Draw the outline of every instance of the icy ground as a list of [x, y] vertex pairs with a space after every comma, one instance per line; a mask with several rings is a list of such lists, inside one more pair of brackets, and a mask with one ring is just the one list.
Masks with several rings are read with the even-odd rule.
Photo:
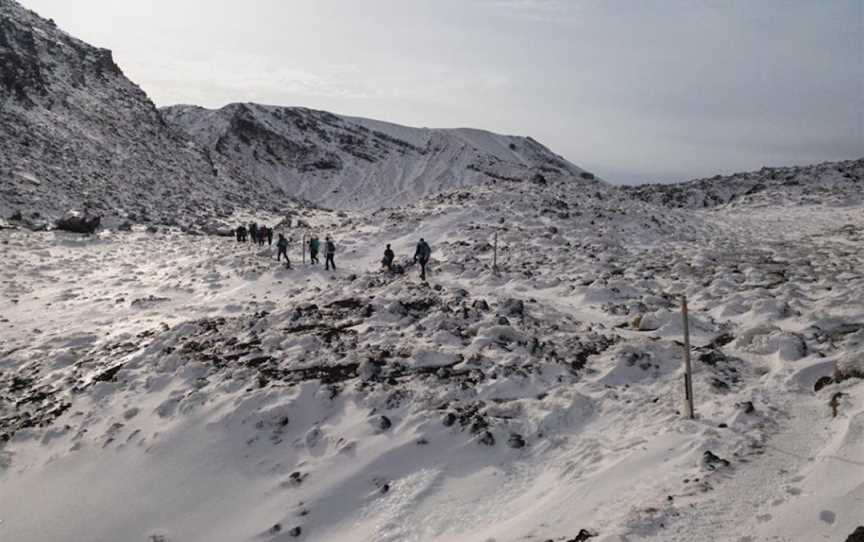
[[[493, 541], [723, 541], [843, 540], [864, 522], [864, 379], [845, 377], [864, 373], [864, 214], [861, 207], [784, 206], [664, 212], [595, 187], [568, 198], [562, 186], [527, 192], [490, 187], [436, 197], [409, 209], [343, 217], [316, 210], [304, 217], [314, 230], [336, 235], [338, 272], [302, 264], [293, 244], [294, 271], [278, 267], [270, 251], [224, 238], [189, 236], [167, 230], [104, 233], [94, 240], [57, 233], [0, 232], [0, 440], [0, 532], [3, 541]], [[422, 235], [434, 248], [429, 284], [421, 284], [413, 267], [403, 276], [386, 276], [376, 264], [387, 241], [403, 259]], [[682, 417], [682, 333], [677, 294], [690, 298], [697, 420]], [[498, 227], [501, 271], [493, 274], [491, 244]]]

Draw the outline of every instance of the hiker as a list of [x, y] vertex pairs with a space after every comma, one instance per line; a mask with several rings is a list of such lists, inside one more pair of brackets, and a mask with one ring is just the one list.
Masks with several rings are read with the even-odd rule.
[[267, 231], [267, 227], [265, 226], [261, 226], [258, 231], [258, 243], [259, 247], [264, 245], [266, 241]]
[[309, 241], [310, 263], [315, 264], [321, 263], [319, 261], [318, 255], [320, 247], [320, 242], [317, 236], [313, 236]]
[[388, 271], [392, 272], [393, 268], [392, 266], [395, 256], [395, 255], [391, 248], [391, 244], [387, 244], [382, 261], [383, 266], [387, 268]]
[[268, 246], [272, 246], [273, 240], [273, 235], [274, 231], [272, 227], [268, 227], [267, 226], [266, 231]]
[[249, 228], [250, 241], [253, 243], [257, 243], [258, 235], [258, 229], [257, 224], [253, 222], [254, 223], [250, 223]]
[[331, 265], [334, 272], [336, 268], [334, 259], [335, 251], [335, 245], [332, 239], [328, 235], [325, 239], [325, 270], [329, 270]]
[[289, 270], [291, 267], [290, 260], [288, 256], [287, 249], [289, 244], [287, 239], [280, 233], [277, 243], [277, 247], [278, 251], [277, 256], [277, 262], [281, 261], [281, 257], [285, 256], [286, 266]]
[[236, 232], [236, 236], [237, 242], [245, 242], [246, 238], [246, 230], [245, 226], [241, 225], [237, 227]]
[[414, 263], [419, 263], [421, 267], [421, 273], [420, 277], [424, 282], [426, 279], [426, 266], [429, 260], [431, 253], [431, 248], [425, 240], [421, 238], [417, 245], [414, 257]]

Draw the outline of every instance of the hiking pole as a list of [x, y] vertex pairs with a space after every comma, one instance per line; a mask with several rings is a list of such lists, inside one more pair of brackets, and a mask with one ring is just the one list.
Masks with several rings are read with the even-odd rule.
[[692, 369], [690, 353], [690, 343], [687, 298], [683, 294], [681, 306], [682, 310], [684, 339], [684, 351], [685, 373], [685, 395], [687, 403], [687, 414], [690, 419], [695, 419], [695, 415], [692, 382]]
[[302, 253], [302, 262], [305, 266], [305, 259], [306, 239], [306, 233], [304, 232], [302, 236], [302, 245], [301, 249]]

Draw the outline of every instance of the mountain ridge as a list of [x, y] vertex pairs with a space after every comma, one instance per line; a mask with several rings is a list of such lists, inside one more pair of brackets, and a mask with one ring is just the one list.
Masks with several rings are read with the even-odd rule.
[[[366, 209], [409, 204], [427, 196], [497, 179], [530, 179], [537, 175], [576, 175], [584, 172], [532, 139], [498, 135], [478, 129], [435, 130], [404, 127], [389, 122], [345, 116], [304, 108], [233, 104], [214, 112], [190, 105], [159, 109], [141, 88], [126, 77], [109, 50], [89, 45], [63, 31], [53, 22], [11, 0], [0, 0], [0, 139], [6, 151], [0, 155], [0, 216], [21, 226], [38, 229], [52, 228], [56, 220], [71, 210], [104, 216], [103, 225], [134, 223], [176, 225], [192, 230], [213, 231], [212, 224], [233, 222], [239, 214], [252, 212], [285, 214], [312, 205], [341, 209]], [[192, 116], [216, 122], [195, 130], [180, 119]]]
[[490, 178], [521, 178], [526, 180], [537, 174], [593, 177], [531, 138], [496, 134], [485, 130], [466, 128], [447, 129], [415, 128], [378, 120], [342, 115], [301, 107], [287, 107], [248, 103], [232, 103], [217, 109], [186, 105], [171, 106], [160, 109], [167, 123], [202, 146], [292, 194], [328, 207], [364, 209], [408, 204], [429, 195], [472, 185]]
[[697, 209], [713, 208], [721, 206], [764, 205], [776, 204], [781, 202], [799, 205], [822, 204], [837, 206], [860, 204], [864, 190], [864, 158], [814, 164], [800, 166], [764, 167], [758, 170], [722, 175], [674, 183], [655, 183], [620, 187], [624, 192], [637, 199], [667, 207]]

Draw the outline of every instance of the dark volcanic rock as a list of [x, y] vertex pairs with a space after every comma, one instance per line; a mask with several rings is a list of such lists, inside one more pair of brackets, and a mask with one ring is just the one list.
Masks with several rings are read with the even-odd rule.
[[702, 464], [709, 470], [716, 470], [720, 468], [730, 467], [730, 462], [727, 460], [719, 457], [709, 450], [706, 450], [703, 454]]
[[89, 216], [76, 213], [69, 213], [57, 221], [55, 225], [56, 229], [75, 233], [88, 234], [93, 234], [100, 227], [101, 221], [101, 216]]
[[830, 385], [834, 382], [833, 378], [829, 376], [823, 376], [816, 381], [814, 385], [814, 391], [817, 392], [826, 386]]
[[518, 449], [523, 448], [526, 444], [524, 438], [520, 435], [516, 433], [513, 433], [509, 436], [507, 444], [512, 448]]
[[382, 431], [385, 431], [391, 428], [392, 424], [391, 420], [387, 416], [378, 416], [371, 419], [371, 422], [373, 426]]
[[566, 542], [585, 542], [592, 538], [599, 536], [597, 533], [584, 529], [580, 529], [580, 530], [576, 537], [566, 540]]
[[481, 436], [479, 440], [480, 443], [489, 446], [494, 446], [495, 442], [495, 439], [491, 432], [487, 431], [484, 431]]

